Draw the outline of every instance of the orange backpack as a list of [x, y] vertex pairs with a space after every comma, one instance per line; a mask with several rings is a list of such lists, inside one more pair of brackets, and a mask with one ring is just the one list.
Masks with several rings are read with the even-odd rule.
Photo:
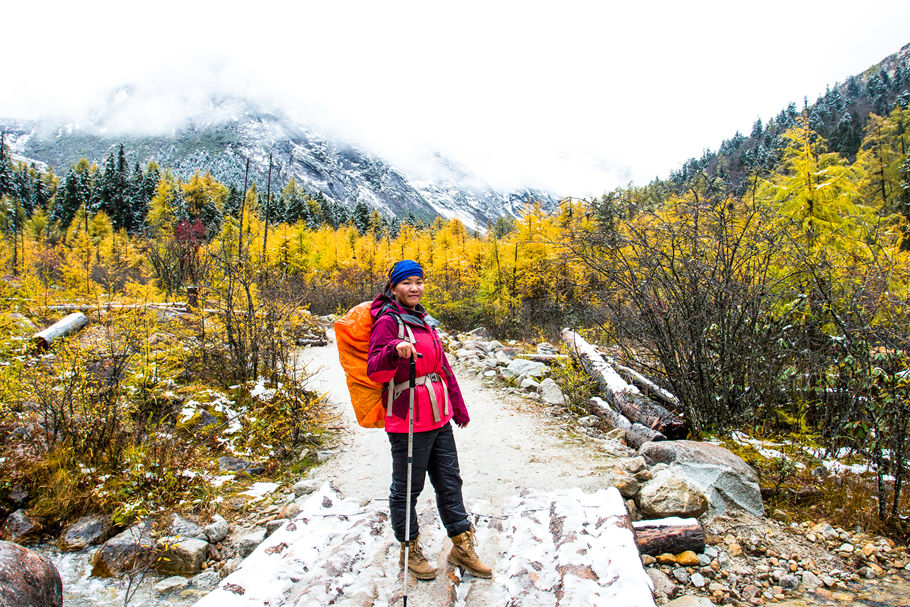
[[[366, 428], [384, 428], [385, 410], [382, 394], [385, 384], [373, 382], [367, 375], [367, 362], [371, 329], [374, 321], [370, 313], [371, 301], [365, 301], [352, 308], [340, 319], [334, 323], [340, 362], [345, 372], [351, 400], [359, 425]], [[397, 314], [392, 313], [398, 325], [399, 339], [404, 339], [405, 328], [404, 323]], [[409, 341], [414, 342], [413, 336], [409, 335]]]

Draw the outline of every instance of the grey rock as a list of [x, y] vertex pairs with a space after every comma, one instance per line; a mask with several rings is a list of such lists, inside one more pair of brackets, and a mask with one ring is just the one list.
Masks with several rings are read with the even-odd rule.
[[601, 422], [600, 418], [594, 415], [589, 415], [579, 418], [578, 421], [579, 425], [586, 427], [594, 427], [598, 426]]
[[323, 463], [327, 461], [333, 457], [337, 453], [333, 450], [321, 450], [316, 452], [316, 457], [317, 463]]
[[643, 457], [639, 456], [635, 457], [622, 459], [619, 463], [629, 474], [635, 474], [646, 469], [647, 465]]
[[551, 344], [547, 342], [542, 342], [537, 345], [536, 349], [538, 354], [549, 355], [553, 355], [558, 354], [557, 348]]
[[548, 372], [548, 368], [546, 364], [540, 362], [523, 359], [515, 359], [502, 371], [502, 375], [507, 378], [526, 376], [536, 378], [545, 376]]
[[207, 590], [214, 589], [220, 583], [221, 578], [218, 572], [213, 570], [207, 570], [195, 575], [191, 580], [192, 587]]
[[244, 558], [253, 552], [266, 538], [267, 530], [263, 528], [260, 528], [240, 538], [238, 545], [238, 552]]
[[488, 342], [488, 351], [494, 352], [503, 348], [503, 344], [497, 340], [492, 340]]
[[173, 514], [168, 533], [169, 536], [185, 538], [206, 539], [206, 535], [203, 528], [196, 524], [183, 518], [176, 514]]
[[318, 488], [318, 484], [312, 480], [304, 480], [299, 481], [294, 485], [293, 489], [295, 497], [299, 497], [313, 493]]
[[266, 537], [270, 536], [273, 533], [287, 523], [289, 519], [283, 518], [278, 518], [280, 519], [275, 519], [266, 523]]
[[565, 398], [557, 383], [551, 378], [545, 378], [540, 385], [540, 393], [545, 403], [552, 405], [565, 405]]
[[244, 559], [240, 556], [236, 556], [226, 561], [220, 572], [225, 576], [229, 575], [235, 571], [236, 571]]
[[785, 589], [794, 589], [798, 587], [800, 582], [799, 578], [794, 575], [789, 574], [781, 577], [779, 581], [780, 586]]
[[701, 554], [697, 555], [701, 566], [708, 566], [712, 560], [712, 558], [706, 554]]
[[655, 598], [672, 598], [677, 592], [678, 588], [677, 584], [670, 579], [666, 574], [658, 569], [651, 568], [647, 568], [646, 573], [652, 581], [653, 587], [653, 594]]
[[467, 333], [476, 339], [487, 340], [491, 340], [492, 336], [491, 332], [485, 327], [478, 327]]
[[536, 392], [540, 390], [541, 384], [529, 377], [525, 377], [520, 381], [519, 386], [521, 389]]
[[150, 535], [151, 529], [151, 524], [142, 523], [134, 526], [114, 536], [103, 543], [95, 552], [92, 557], [92, 575], [99, 577], [119, 577], [122, 573], [137, 568], [141, 568], [151, 563], [154, 557], [154, 542]]
[[501, 349], [500, 349], [495, 352], [494, 360], [500, 365], [503, 366], [507, 366], [513, 361], [513, 357], [511, 357], [508, 353]]
[[187, 575], [199, 572], [208, 555], [208, 542], [198, 539], [190, 538], [164, 537], [157, 540], [157, 547], [160, 557], [156, 563], [156, 568], [159, 572], [167, 574]]
[[684, 476], [708, 497], [712, 514], [722, 514], [728, 506], [745, 510], [757, 516], [764, 516], [764, 510], [756, 471], [743, 460], [725, 448], [710, 443], [680, 440], [677, 441], [654, 441], [643, 444], [638, 452], [652, 465], [659, 463], [671, 464], [678, 473]]
[[621, 429], [615, 428], [608, 431], [605, 436], [608, 439], [616, 441], [621, 441], [625, 439], [625, 432]]
[[63, 607], [62, 583], [59, 573], [50, 560], [28, 549], [11, 542], [0, 541], [0, 604], [4, 607]]
[[691, 584], [697, 588], [701, 588], [705, 586], [707, 582], [702, 574], [696, 572], [691, 575], [690, 580]]
[[177, 575], [166, 578], [155, 585], [155, 591], [161, 595], [173, 593], [185, 589], [188, 585], [188, 581], [185, 577]]
[[229, 524], [227, 522], [220, 514], [214, 514], [209, 524], [205, 526], [203, 531], [209, 542], [214, 543], [221, 542], [228, 534], [230, 530]]
[[653, 479], [644, 485], [638, 493], [636, 501], [642, 513], [648, 518], [659, 518], [675, 516], [684, 517], [698, 517], [705, 513], [708, 507], [708, 500], [701, 491], [691, 485], [683, 478], [668, 470], [664, 470], [655, 474]]
[[80, 550], [89, 546], [99, 544], [107, 538], [111, 530], [111, 525], [109, 517], [102, 515], [84, 516], [74, 523], [66, 527], [60, 537], [58, 543], [59, 548], [63, 551], [71, 551]]
[[690, 579], [689, 575], [685, 568], [680, 567], [675, 569], [671, 572], [674, 579], [676, 579], [679, 583], [684, 584], [689, 583]]
[[11, 513], [7, 518], [0, 530], [0, 535], [4, 539], [21, 543], [31, 539], [35, 539], [40, 532], [40, 524], [28, 515], [24, 509], [20, 509]]
[[822, 576], [821, 580], [825, 586], [829, 588], [833, 587], [836, 583], [835, 579], [830, 575], [825, 575], [823, 576]]

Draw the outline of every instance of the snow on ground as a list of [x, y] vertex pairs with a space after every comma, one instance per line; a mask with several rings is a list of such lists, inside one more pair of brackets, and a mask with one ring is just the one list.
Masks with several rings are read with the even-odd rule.
[[[478, 519], [478, 538], [485, 546], [498, 545], [492, 580], [480, 580], [469, 575], [447, 569], [444, 559], [451, 544], [447, 542], [437, 564], [442, 565], [438, 579], [430, 583], [410, 580], [409, 593], [419, 605], [532, 605], [536, 607], [582, 605], [629, 607], [652, 606], [650, 582], [641, 565], [622, 498], [615, 488], [589, 493], [576, 489], [547, 492], [529, 492], [513, 501], [506, 510], [509, 514]], [[269, 537], [217, 589], [197, 603], [195, 607], [239, 607], [293, 605], [302, 606], [400, 604], [401, 586], [398, 565], [398, 545], [393, 538], [383, 504], [360, 505], [357, 501], [344, 499], [328, 482], [302, 504], [300, 513]], [[427, 510], [418, 517], [426, 521], [434, 516]]]

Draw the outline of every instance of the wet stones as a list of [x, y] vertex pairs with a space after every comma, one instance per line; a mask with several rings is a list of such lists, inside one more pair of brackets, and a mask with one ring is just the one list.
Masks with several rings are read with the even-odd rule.
[[59, 573], [52, 563], [40, 555], [14, 543], [0, 540], [0, 605], [7, 607], [63, 607], [62, 583]]
[[26, 513], [25, 509], [19, 509], [9, 515], [0, 530], [0, 535], [4, 539], [20, 543], [36, 538], [40, 532], [40, 524]]
[[122, 573], [137, 568], [146, 566], [153, 560], [154, 544], [150, 531], [150, 525], [140, 524], [134, 526], [107, 540], [94, 554], [92, 558], [92, 575], [99, 577], [119, 577]]
[[209, 547], [208, 542], [199, 539], [187, 538], [165, 537], [158, 540], [156, 544], [159, 558], [156, 567], [159, 572], [167, 574], [188, 575], [196, 573], [202, 570], [202, 566], [206, 559]]
[[58, 547], [63, 551], [74, 551], [83, 549], [89, 546], [98, 544], [108, 537], [111, 531], [110, 518], [102, 514], [83, 517], [65, 528], [58, 541]]

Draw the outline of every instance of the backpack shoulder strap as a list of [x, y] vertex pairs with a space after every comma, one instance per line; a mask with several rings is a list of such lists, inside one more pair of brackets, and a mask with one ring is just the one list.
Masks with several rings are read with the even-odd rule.
[[387, 313], [391, 315], [395, 319], [398, 329], [398, 340], [406, 340], [410, 343], [415, 344], [416, 340], [411, 329], [403, 320], [391, 304], [386, 304], [380, 311], [376, 318], [378, 318]]

